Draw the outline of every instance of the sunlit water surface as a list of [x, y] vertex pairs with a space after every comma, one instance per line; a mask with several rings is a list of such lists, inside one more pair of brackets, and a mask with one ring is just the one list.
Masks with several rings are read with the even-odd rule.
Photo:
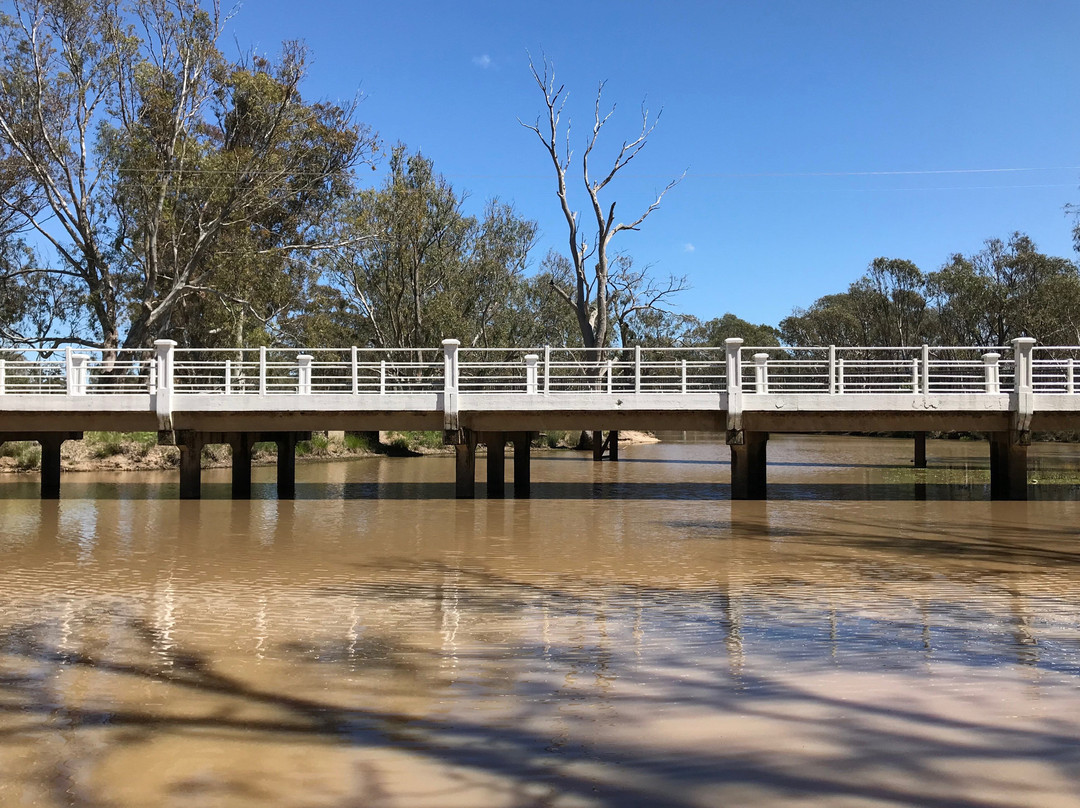
[[65, 475], [62, 502], [39, 502], [34, 478], [8, 475], [0, 485], [0, 805], [9, 806], [678, 806], [1080, 806], [1080, 562], [1077, 446], [1046, 446], [1034, 451], [1035, 502], [988, 502], [985, 444], [931, 441], [929, 470], [912, 470], [908, 441], [852, 438], [781, 438], [770, 442], [770, 501], [729, 502], [726, 446], [689, 439], [623, 449], [623, 461], [599, 464], [572, 452], [534, 457], [532, 499], [454, 501], [452, 459], [374, 459], [299, 466], [296, 502], [275, 502], [272, 469], [256, 469], [253, 502], [228, 501], [228, 472], [205, 472], [204, 501], [178, 503], [172, 474]]

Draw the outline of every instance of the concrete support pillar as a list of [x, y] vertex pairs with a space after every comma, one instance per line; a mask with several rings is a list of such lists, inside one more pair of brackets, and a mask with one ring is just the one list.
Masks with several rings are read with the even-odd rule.
[[926, 449], [926, 437], [927, 433], [924, 431], [916, 431], [914, 434], [914, 468], [927, 468]]
[[512, 438], [514, 446], [514, 494], [516, 498], [529, 498], [531, 491], [531, 470], [530, 466], [531, 436], [530, 432], [515, 432]]
[[41, 450], [41, 478], [40, 497], [44, 500], [52, 500], [59, 499], [60, 495], [61, 463], [61, 448], [65, 439], [64, 435], [43, 435], [38, 440]]
[[462, 430], [462, 440], [455, 445], [455, 494], [457, 499], [471, 499], [475, 497], [475, 461], [476, 435], [470, 430]]
[[231, 442], [232, 454], [232, 472], [231, 498], [235, 500], [246, 500], [251, 498], [252, 486], [251, 460], [252, 456], [253, 436], [249, 433], [238, 433]]
[[487, 492], [488, 498], [503, 498], [505, 494], [505, 452], [506, 434], [501, 432], [485, 434], [485, 441], [487, 448]]
[[193, 432], [177, 433], [177, 444], [180, 450], [180, 488], [179, 493], [180, 499], [187, 500], [201, 499], [201, 454], [204, 443], [202, 435]]
[[731, 458], [731, 497], [735, 500], [761, 500], [766, 498], [767, 463], [766, 452], [768, 433], [762, 432], [741, 431], [737, 436], [743, 438], [741, 443], [730, 442]]
[[1011, 500], [1022, 501], [1028, 499], [1027, 470], [1027, 446], [1021, 444], [1011, 432], [990, 433], [990, 452], [991, 500]]
[[296, 488], [295, 483], [295, 474], [296, 458], [295, 454], [297, 439], [296, 433], [287, 432], [276, 435], [277, 453], [277, 494], [279, 500], [290, 500], [295, 499]]
[[602, 460], [606, 452], [609, 460], [618, 461], [619, 457], [618, 444], [618, 430], [612, 430], [607, 433], [606, 439], [602, 431], [592, 431], [593, 460], [597, 462]]

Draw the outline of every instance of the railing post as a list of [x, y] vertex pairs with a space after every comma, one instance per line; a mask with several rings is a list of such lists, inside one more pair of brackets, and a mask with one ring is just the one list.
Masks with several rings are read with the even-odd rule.
[[737, 440], [736, 436], [741, 435], [742, 425], [742, 382], [741, 347], [744, 341], [740, 338], [734, 337], [725, 339], [725, 355], [727, 402], [727, 414], [726, 427], [728, 434], [728, 441]]
[[828, 363], [829, 367], [828, 372], [829, 376], [828, 389], [829, 394], [837, 394], [837, 388], [836, 382], [837, 374], [837, 364], [836, 349], [835, 345], [830, 344], [828, 348]]
[[306, 354], [297, 354], [298, 372], [298, 394], [303, 395], [310, 395], [312, 392], [312, 366], [313, 356]]
[[175, 382], [175, 370], [174, 366], [176, 341], [167, 339], [154, 341], [155, 348], [156, 370], [155, 407], [159, 431], [171, 431], [173, 427], [171, 418], [172, 410], [172, 399]]
[[539, 356], [536, 354], [528, 354], [524, 356], [524, 360], [526, 371], [526, 390], [527, 394], [534, 395], [538, 393], [538, 368]]
[[769, 357], [767, 353], [762, 352], [753, 355], [755, 369], [755, 392], [759, 394], [768, 394], [767, 362]]
[[608, 358], [606, 365], [607, 375], [606, 392], [610, 394], [613, 392], [613, 382], [614, 360]]
[[687, 359], [681, 359], [681, 393], [686, 394], [688, 390], [687, 383]]
[[550, 346], [545, 344], [543, 361], [544, 365], [544, 380], [543, 391], [545, 395], [550, 394]]
[[458, 399], [459, 391], [459, 359], [458, 352], [461, 342], [455, 339], [447, 339], [442, 341], [444, 356], [444, 400], [443, 404], [444, 416], [444, 432], [457, 432], [460, 428], [458, 415], [459, 405]]
[[725, 342], [726, 374], [726, 382], [728, 391], [741, 389], [742, 382], [741, 347], [744, 339], [738, 338], [727, 338]]
[[73, 381], [72, 348], [69, 346], [65, 348], [65, 374], [66, 386], [68, 394], [72, 394]]
[[232, 360], [225, 360], [224, 379], [224, 395], [231, 395], [232, 391]]
[[1037, 340], [1031, 337], [1021, 337], [1012, 340], [1014, 351], [1014, 365], [1015, 379], [1014, 384], [1017, 391], [1023, 393], [1031, 393], [1033, 389], [1033, 373], [1032, 352]]
[[634, 345], [634, 370], [635, 382], [634, 393], [641, 393], [641, 345]]
[[843, 357], [839, 357], [836, 361], [837, 371], [837, 394], [844, 394], [845, 390], [845, 361]]
[[153, 395], [157, 389], [157, 371], [158, 363], [156, 359], [152, 358], [147, 360], [148, 368], [148, 392]]
[[386, 381], [387, 377], [386, 372], [386, 360], [380, 360], [379, 392], [381, 396], [386, 393]]
[[919, 391], [919, 358], [912, 358], [912, 373], [911, 377], [912, 393], [917, 395]]
[[6, 360], [0, 358], [0, 395], [6, 394]]
[[[1066, 392], [1069, 394], [1075, 394], [1074, 373], [1074, 358], [1068, 358], [1066, 366]], [[0, 392], [3, 392], [2, 383], [2, 364], [0, 364]]]
[[999, 366], [1000, 354], [995, 352], [982, 354], [982, 359], [984, 363], [984, 369], [985, 393], [996, 394], [1000, 392], [1000, 370]]
[[[359, 392], [359, 379], [358, 356], [358, 349], [355, 345], [351, 347], [351, 370], [352, 392], [356, 396]], [[382, 391], [382, 381], [380, 384], [380, 394]]]
[[265, 395], [267, 391], [267, 350], [266, 346], [260, 346], [259, 353], [259, 395]]
[[89, 356], [84, 354], [70, 353], [68, 355], [70, 371], [67, 378], [67, 391], [68, 395], [85, 395], [87, 388], [87, 379]]
[[1032, 352], [1037, 339], [1029, 337], [1021, 337], [1012, 340], [1014, 360], [1014, 390], [1011, 399], [1014, 411], [1013, 429], [1020, 444], [1025, 446], [1030, 436], [1030, 427], [1034, 411]]
[[921, 372], [922, 376], [921, 385], [921, 393], [927, 396], [930, 392], [930, 370], [929, 345], [924, 343], [921, 347]]

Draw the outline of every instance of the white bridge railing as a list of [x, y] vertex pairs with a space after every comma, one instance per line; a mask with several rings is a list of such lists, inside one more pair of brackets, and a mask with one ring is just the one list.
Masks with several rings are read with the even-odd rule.
[[682, 394], [739, 391], [744, 394], [805, 395], [1008, 393], [1013, 391], [1076, 395], [1076, 369], [1080, 362], [1080, 346], [1036, 346], [1033, 338], [1018, 338], [1008, 347], [750, 347], [730, 338], [723, 347], [685, 348], [463, 348], [453, 339], [434, 349], [295, 348], [179, 349], [171, 340], [158, 341], [153, 349], [125, 350], [114, 360], [102, 352], [76, 348], [0, 351], [0, 396], [26, 394], [92, 395], [145, 393], [238, 395], [401, 394], [413, 393], [496, 394], [643, 393]]

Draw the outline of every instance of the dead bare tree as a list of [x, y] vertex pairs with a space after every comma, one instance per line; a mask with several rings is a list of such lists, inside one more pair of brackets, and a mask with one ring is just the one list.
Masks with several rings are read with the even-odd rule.
[[[588, 196], [590, 227], [585, 226], [570, 200], [568, 176], [575, 169], [570, 139], [570, 121], [562, 122], [567, 95], [564, 85], [556, 83], [553, 66], [545, 57], [541, 71], [530, 57], [530, 71], [544, 98], [545, 113], [539, 114], [534, 123], [518, 122], [537, 136], [550, 158], [557, 180], [557, 193], [564, 218], [567, 224], [570, 259], [569, 283], [563, 284], [553, 279], [553, 287], [575, 312], [585, 348], [607, 348], [613, 335], [611, 305], [614, 254], [611, 247], [613, 239], [621, 232], [638, 230], [642, 224], [660, 205], [666, 193], [681, 180], [681, 176], [670, 181], [640, 215], [630, 221], [617, 221], [615, 217], [616, 201], [602, 201], [601, 197], [618, 174], [642, 151], [660, 119], [662, 111], [653, 118], [644, 103], [641, 112], [641, 127], [636, 137], [624, 141], [601, 178], [595, 180], [590, 173], [590, 161], [603, 129], [614, 113], [615, 105], [602, 115], [602, 96], [605, 82], [600, 83], [596, 93], [593, 124], [580, 161], [581, 176]], [[677, 282], [653, 302], [659, 301], [686, 286]], [[586, 232], [596, 225], [590, 239]]]

